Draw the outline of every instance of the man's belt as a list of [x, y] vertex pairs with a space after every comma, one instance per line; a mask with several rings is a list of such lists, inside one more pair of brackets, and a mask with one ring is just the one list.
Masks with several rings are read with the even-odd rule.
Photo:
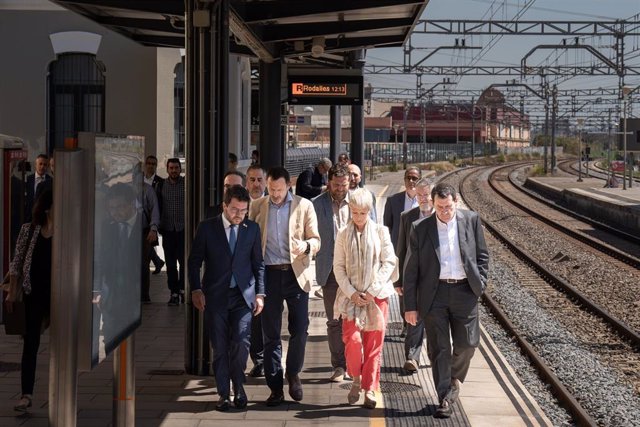
[[291, 264], [276, 264], [274, 265], [265, 265], [266, 269], [270, 270], [281, 271], [288, 271], [292, 269], [292, 268]]
[[468, 283], [468, 279], [466, 278], [462, 279], [439, 279], [440, 284], [441, 283], [450, 284], [463, 284]]

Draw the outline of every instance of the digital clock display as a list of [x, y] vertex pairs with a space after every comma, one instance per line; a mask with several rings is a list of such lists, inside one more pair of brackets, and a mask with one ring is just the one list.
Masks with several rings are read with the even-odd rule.
[[362, 76], [301, 76], [289, 76], [288, 83], [288, 102], [292, 104], [305, 105], [362, 105], [363, 97], [363, 80]]

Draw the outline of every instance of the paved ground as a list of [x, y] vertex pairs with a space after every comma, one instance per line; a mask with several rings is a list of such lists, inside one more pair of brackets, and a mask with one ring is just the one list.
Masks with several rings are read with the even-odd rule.
[[[246, 388], [249, 404], [246, 410], [221, 413], [213, 410], [217, 399], [213, 378], [184, 374], [184, 310], [180, 307], [167, 307], [166, 274], [152, 276], [152, 304], [143, 306], [143, 322], [135, 337], [136, 383], [136, 426], [229, 426], [238, 421], [244, 427], [294, 426], [315, 424], [352, 426], [379, 425], [456, 426], [469, 425], [471, 421], [474, 426], [507, 426], [544, 424], [544, 417], [539, 410], [522, 415], [514, 407], [537, 409], [536, 403], [521, 403], [527, 394], [491, 344], [483, 338], [481, 349], [474, 358], [468, 380], [462, 389], [461, 404], [456, 404], [455, 417], [446, 422], [432, 418], [436, 403], [424, 348], [420, 373], [407, 376], [400, 368], [404, 362], [403, 341], [399, 336], [401, 327], [397, 301], [393, 298], [382, 367], [382, 383], [383, 399], [379, 399], [379, 407], [372, 411], [346, 404], [346, 396], [351, 383], [332, 383], [327, 380], [331, 372], [327, 345], [324, 308], [321, 299], [310, 297], [310, 326], [304, 370], [301, 376], [305, 394], [302, 403], [289, 402], [277, 408], [268, 408], [263, 404], [270, 392], [262, 379], [249, 379]], [[19, 363], [21, 351], [20, 337], [5, 336], [3, 329], [0, 333], [0, 426], [48, 426], [48, 333], [44, 334], [38, 362], [34, 406], [27, 415], [16, 416], [12, 408], [20, 393]], [[111, 426], [113, 361], [110, 357], [91, 372], [80, 374], [78, 384], [78, 426]], [[367, 186], [378, 195], [378, 216], [381, 220], [386, 196], [401, 190], [403, 171], [381, 175]], [[286, 352], [286, 322], [283, 322], [284, 347]], [[506, 373], [508, 379], [497, 381], [495, 377]], [[513, 401], [514, 395], [522, 397], [519, 404]], [[537, 417], [539, 421], [523, 421], [523, 417], [530, 419]]]

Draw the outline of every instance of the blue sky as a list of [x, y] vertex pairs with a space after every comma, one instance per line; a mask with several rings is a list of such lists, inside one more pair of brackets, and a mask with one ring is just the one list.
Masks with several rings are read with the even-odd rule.
[[[640, 21], [640, 0], [510, 0], [506, 1], [478, 0], [431, 0], [424, 11], [423, 18], [436, 19], [480, 19], [511, 20], [520, 13], [520, 20], [593, 21], [635, 18]], [[558, 36], [504, 36], [490, 49], [486, 49], [494, 36], [475, 36], [466, 38], [467, 46], [484, 46], [481, 58], [477, 59], [479, 65], [510, 65], [519, 66], [522, 58], [532, 47], [541, 44], [560, 44], [562, 38]], [[558, 65], [589, 64], [594, 61], [593, 56], [584, 50], [572, 50], [562, 53], [545, 49], [534, 54], [529, 60], [536, 64], [551, 60]], [[466, 65], [480, 51], [476, 50], [442, 50], [426, 60], [425, 65]], [[563, 79], [559, 82], [559, 87], [564, 89], [581, 88], [618, 88], [618, 77], [594, 77]], [[418, 35], [412, 37], [412, 46], [427, 50], [413, 50], [415, 61], [427, 54], [430, 48], [454, 45], [454, 39], [462, 36], [448, 36]], [[403, 61], [402, 48], [369, 50], [367, 54], [367, 64], [386, 65], [401, 65]], [[398, 87], [415, 88], [416, 76], [390, 75], [369, 76], [365, 79], [375, 87]], [[457, 79], [456, 89], [481, 89], [493, 82], [504, 83], [508, 76], [476, 77], [470, 76]], [[614, 58], [613, 37], [586, 37], [581, 39], [581, 43], [591, 45], [608, 58]], [[640, 37], [630, 37], [626, 38], [626, 64], [640, 66]], [[423, 85], [431, 85], [442, 80], [442, 76], [423, 76]], [[640, 86], [640, 77], [627, 76], [626, 85]], [[528, 78], [526, 84], [535, 85], [540, 84], [540, 78]]]

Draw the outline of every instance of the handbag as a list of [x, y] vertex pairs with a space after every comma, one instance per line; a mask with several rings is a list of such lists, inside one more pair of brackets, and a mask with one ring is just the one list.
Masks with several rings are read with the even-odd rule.
[[[5, 302], [5, 310], [3, 310], [3, 321], [6, 335], [25, 335], [26, 331], [26, 318], [24, 301], [17, 301], [13, 302]], [[11, 305], [11, 309], [7, 311], [8, 305]]]
[[[26, 325], [25, 308], [23, 299], [22, 272], [27, 251], [33, 235], [35, 226], [32, 222], [29, 228], [28, 238], [21, 254], [20, 261], [20, 266], [17, 271], [21, 272], [16, 276], [12, 276], [8, 273], [3, 280], [3, 288], [8, 287], [8, 292], [14, 292], [15, 298], [13, 302], [5, 301], [5, 310], [3, 310], [3, 323], [5, 327], [5, 333], [8, 335], [24, 335], [26, 331]], [[6, 286], [4, 282], [9, 276], [9, 282]]]

